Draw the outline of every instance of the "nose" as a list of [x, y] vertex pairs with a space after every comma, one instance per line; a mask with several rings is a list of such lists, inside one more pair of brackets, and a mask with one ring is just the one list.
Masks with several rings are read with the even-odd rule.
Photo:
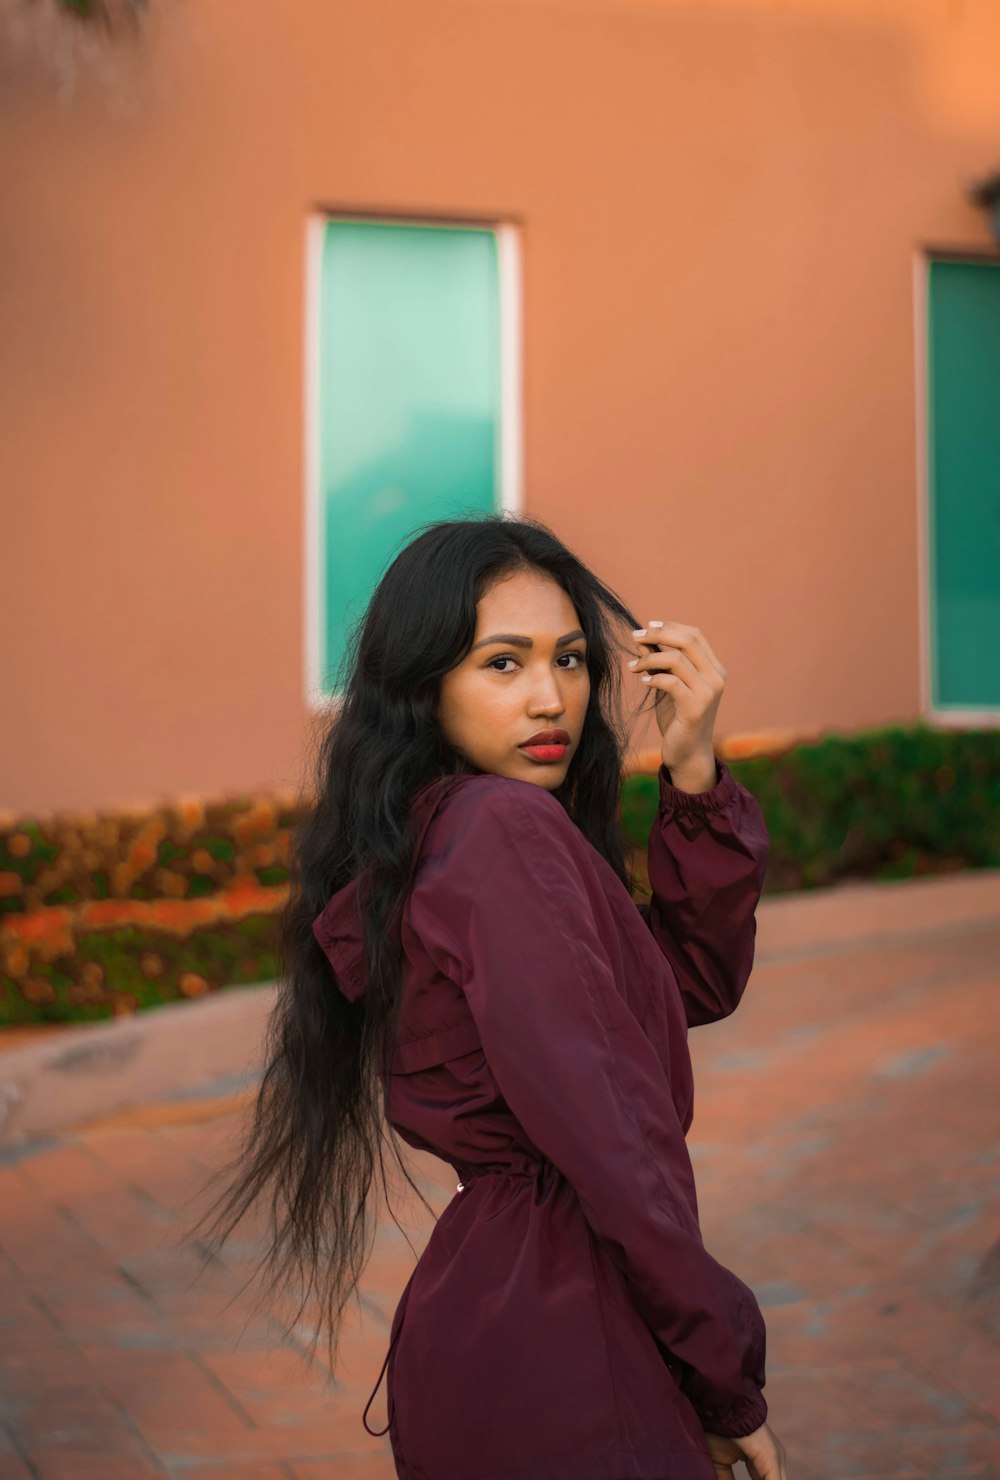
[[547, 718], [557, 718], [565, 711], [565, 704], [558, 679], [554, 671], [550, 669], [546, 677], [540, 677], [533, 689], [528, 711], [531, 716], [543, 716]]

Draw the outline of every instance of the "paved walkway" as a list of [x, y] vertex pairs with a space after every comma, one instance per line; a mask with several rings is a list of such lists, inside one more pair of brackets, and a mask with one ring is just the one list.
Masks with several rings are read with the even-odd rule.
[[[767, 1317], [770, 1418], [789, 1449], [791, 1480], [1000, 1477], [1000, 1109], [997, 1044], [1000, 1033], [1000, 871], [781, 897], [760, 906], [757, 963], [743, 1005], [730, 1020], [692, 1032], [698, 1100], [691, 1137], [706, 1244], [755, 1289]], [[363, 1430], [360, 1412], [381, 1366], [392, 1311], [413, 1258], [391, 1221], [383, 1227], [364, 1281], [364, 1316], [352, 1322], [335, 1384], [239, 1292], [250, 1267], [248, 1241], [233, 1247], [195, 1283], [196, 1263], [176, 1242], [196, 1189], [230, 1148], [246, 1095], [154, 1105], [8, 1150], [0, 1167], [0, 1480], [128, 1480], [165, 1475], [180, 1480], [390, 1480], [389, 1442]], [[451, 1172], [415, 1155], [411, 1162], [437, 1211], [455, 1192]], [[430, 1228], [413, 1200], [407, 1223], [418, 1251]], [[384, 1384], [369, 1414], [374, 1429], [385, 1423]]]

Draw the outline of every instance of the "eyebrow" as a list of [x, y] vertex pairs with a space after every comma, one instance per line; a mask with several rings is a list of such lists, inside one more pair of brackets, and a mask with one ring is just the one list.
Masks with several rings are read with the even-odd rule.
[[[474, 643], [470, 652], [487, 645], [501, 643], [522, 648], [529, 649], [533, 647], [533, 641], [530, 637], [514, 634], [496, 634], [484, 638]], [[555, 646], [560, 647], [585, 637], [584, 631], [578, 629], [557, 639]]]

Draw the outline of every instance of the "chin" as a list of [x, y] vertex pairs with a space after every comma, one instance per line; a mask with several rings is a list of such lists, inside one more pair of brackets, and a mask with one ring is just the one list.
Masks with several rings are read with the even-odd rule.
[[555, 790], [562, 784], [566, 776], [567, 767], [550, 765], [546, 766], [532, 765], [530, 771], [519, 774], [517, 778], [550, 790]]
[[482, 760], [472, 762], [480, 772], [523, 781], [554, 791], [565, 781], [568, 770], [568, 764], [542, 764], [526, 759], [517, 761], [500, 758], [494, 763]]

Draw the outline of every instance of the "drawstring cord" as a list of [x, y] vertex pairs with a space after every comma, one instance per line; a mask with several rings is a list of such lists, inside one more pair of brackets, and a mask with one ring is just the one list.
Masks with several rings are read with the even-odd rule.
[[388, 1420], [384, 1429], [380, 1431], [375, 1431], [370, 1428], [367, 1421], [367, 1414], [381, 1384], [391, 1355], [402, 1328], [403, 1323], [402, 1319], [396, 1332], [391, 1341], [375, 1386], [365, 1406], [363, 1414], [363, 1424], [367, 1432], [375, 1437], [380, 1437], [387, 1432], [392, 1422], [392, 1413], [390, 1408], [388, 1414]]
[[416, 1267], [412, 1271], [400, 1298], [401, 1311], [399, 1324], [391, 1340], [383, 1362], [381, 1371], [363, 1412], [363, 1424], [367, 1432], [374, 1437], [380, 1437], [386, 1433], [392, 1424], [393, 1416], [391, 1405], [388, 1406], [388, 1420], [385, 1428], [380, 1431], [375, 1431], [370, 1428], [367, 1421], [368, 1410], [377, 1393], [387, 1369], [388, 1363], [403, 1328], [406, 1311], [405, 1302], [407, 1298], [412, 1281], [416, 1273]]
[[[380, 1431], [375, 1431], [370, 1428], [367, 1421], [368, 1410], [377, 1393], [387, 1369], [388, 1363], [403, 1327], [405, 1319], [405, 1302], [413, 1279], [416, 1273], [416, 1266], [408, 1279], [400, 1300], [402, 1311], [398, 1327], [390, 1342], [375, 1386], [365, 1406], [362, 1419], [366, 1432], [375, 1437], [382, 1437], [391, 1426], [393, 1417], [391, 1405], [387, 1405], [388, 1418], [385, 1428]], [[459, 1192], [464, 1192], [466, 1183], [460, 1181], [455, 1189]], [[479, 1174], [472, 1172], [472, 1178]]]

